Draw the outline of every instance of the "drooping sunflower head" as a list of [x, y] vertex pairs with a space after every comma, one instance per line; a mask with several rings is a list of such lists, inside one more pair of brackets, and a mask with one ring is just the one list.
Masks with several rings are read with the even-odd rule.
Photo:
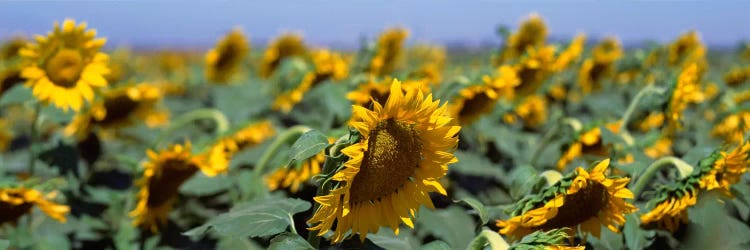
[[116, 129], [129, 126], [142, 121], [149, 127], [153, 127], [161, 125], [168, 121], [169, 114], [166, 109], [160, 109], [158, 105], [163, 97], [163, 95], [160, 89], [147, 83], [120, 87], [104, 92], [101, 100], [94, 103], [88, 113], [80, 113], [74, 119], [65, 129], [65, 134], [72, 135], [85, 136], [94, 126], [100, 128], [107, 130]]
[[451, 118], [445, 105], [440, 106], [439, 100], [433, 100], [430, 94], [426, 98], [420, 90], [407, 90], [404, 95], [400, 82], [395, 79], [391, 87], [391, 93], [384, 105], [374, 101], [372, 110], [359, 106], [353, 106], [353, 118], [350, 123], [361, 135], [359, 141], [341, 150], [349, 159], [344, 165], [331, 179], [338, 183], [329, 194], [315, 197], [315, 201], [321, 205], [308, 222], [314, 227], [309, 228], [321, 236], [333, 229], [332, 242], [337, 243], [347, 237], [347, 232], [351, 229], [351, 236], [357, 233], [362, 241], [368, 233], [376, 233], [381, 226], [388, 226], [398, 234], [401, 221], [411, 228], [420, 205], [433, 209], [428, 193], [437, 191], [445, 196], [446, 192], [439, 180], [447, 171], [447, 165], [458, 161], [452, 152], [457, 147], [459, 126], [451, 126]]
[[509, 60], [520, 57], [522, 55], [530, 48], [535, 48], [543, 46], [547, 38], [548, 30], [544, 21], [538, 14], [534, 13], [520, 24], [517, 31], [509, 36], [506, 43], [507, 43], [503, 58]]
[[587, 171], [580, 167], [576, 169], [575, 173], [567, 176], [553, 185], [544, 190], [534, 198], [519, 202], [508, 220], [498, 220], [497, 225], [500, 229], [500, 233], [508, 236], [513, 240], [517, 240], [534, 231], [556, 229], [565, 227], [591, 234], [596, 237], [600, 236], [601, 227], [605, 226], [613, 232], [619, 232], [619, 226], [623, 225], [625, 221], [624, 215], [635, 212], [637, 208], [624, 200], [634, 198], [633, 193], [625, 187], [629, 183], [629, 178], [607, 177], [606, 173], [610, 160], [606, 159], [595, 165], [591, 172]]
[[371, 60], [368, 67], [367, 72], [377, 76], [384, 76], [390, 74], [393, 70], [399, 66], [401, 58], [402, 58], [404, 42], [409, 35], [409, 31], [402, 28], [393, 28], [387, 30], [380, 34], [377, 43], [376, 51], [374, 56]]
[[50, 201], [56, 196], [56, 192], [52, 192], [45, 195], [41, 192], [37, 190], [23, 187], [5, 187], [0, 189], [0, 225], [8, 223], [15, 224], [21, 216], [29, 213], [34, 206], [36, 206], [50, 217], [62, 223], [66, 222], [66, 215], [71, 209], [67, 206]]
[[347, 62], [341, 54], [325, 49], [315, 50], [311, 53], [312, 60], [315, 67], [316, 75], [316, 82], [320, 82], [326, 80], [326, 79], [341, 80], [348, 76], [349, 67]]
[[658, 191], [658, 197], [648, 202], [651, 204], [655, 204], [651, 210], [645, 213], [640, 216], [641, 226], [648, 228], [655, 228], [664, 229], [674, 233], [683, 224], [688, 223], [688, 208], [696, 204], [697, 200], [698, 190], [691, 186], [684, 187], [678, 184], [676, 188], [665, 187]]
[[195, 155], [191, 152], [192, 148], [190, 143], [187, 142], [183, 145], [177, 144], [159, 152], [149, 150], [146, 152], [148, 157], [147, 161], [143, 163], [143, 176], [135, 184], [141, 189], [138, 193], [138, 201], [135, 209], [130, 212], [130, 216], [134, 218], [133, 224], [144, 229], [154, 232], [158, 231], [160, 227], [164, 226], [171, 211], [172, 207], [178, 196], [179, 187], [186, 181], [199, 171], [203, 171], [207, 175], [212, 176], [216, 174], [215, 168], [205, 163], [203, 157]]
[[723, 118], [719, 123], [715, 125], [711, 132], [711, 136], [723, 138], [726, 143], [737, 144], [743, 141], [745, 136], [750, 129], [750, 111], [739, 111], [739, 112], [730, 114]]
[[86, 30], [86, 22], [76, 25], [74, 21], [69, 19], [64, 21], [62, 27], [56, 22], [52, 32], [45, 36], [35, 36], [36, 43], [30, 43], [21, 51], [21, 55], [24, 59], [25, 68], [21, 72], [22, 77], [28, 79], [27, 84], [33, 91], [34, 96], [44, 103], [51, 103], [66, 111], [70, 109], [77, 111], [82, 107], [85, 101], [92, 101], [94, 96], [94, 88], [106, 86], [107, 82], [103, 76], [110, 73], [107, 66], [108, 56], [98, 51], [105, 43], [105, 39], [96, 37], [96, 30]]
[[512, 245], [508, 250], [529, 250], [533, 249], [546, 250], [584, 250], [586, 246], [570, 246], [565, 243], [570, 242], [571, 238], [568, 234], [570, 230], [567, 228], [563, 228], [559, 229], [555, 229], [547, 231], [537, 231], [525, 236], [518, 242]]
[[746, 142], [742, 142], [733, 150], [728, 152], [726, 151], [717, 151], [710, 157], [707, 159], [714, 159], [714, 160], [706, 174], [702, 175], [699, 183], [700, 188], [706, 190], [712, 190], [716, 189], [729, 196], [731, 196], [731, 186], [739, 182], [743, 174], [747, 172], [750, 165], [750, 143]]
[[554, 71], [559, 72], [564, 70], [577, 60], [581, 55], [583, 51], [585, 45], [586, 37], [584, 34], [578, 34], [570, 43], [567, 48], [567, 49], [560, 53], [552, 67]]
[[699, 84], [697, 64], [692, 64], [685, 68], [680, 74], [672, 89], [667, 112], [666, 112], [669, 129], [669, 131], [675, 131], [682, 128], [682, 112], [687, 108], [689, 104], [702, 102], [705, 98]]
[[296, 56], [303, 56], [308, 52], [301, 35], [294, 33], [288, 33], [279, 37], [270, 44], [266, 49], [263, 55], [263, 58], [259, 70], [259, 75], [264, 78], [270, 77], [285, 58]]
[[216, 44], [216, 47], [208, 51], [205, 57], [205, 73], [207, 78], [211, 81], [217, 83], [226, 83], [234, 74], [238, 70], [240, 65], [250, 50], [249, 44], [246, 37], [240, 29], [235, 29], [230, 32]]

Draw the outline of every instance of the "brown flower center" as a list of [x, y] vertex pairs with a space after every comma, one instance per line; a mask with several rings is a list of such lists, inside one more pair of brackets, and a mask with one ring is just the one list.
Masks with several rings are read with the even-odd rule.
[[23, 215], [29, 212], [33, 206], [33, 203], [25, 202], [19, 205], [15, 205], [10, 203], [0, 201], [0, 225], [7, 223], [14, 223]]
[[478, 93], [473, 97], [468, 99], [464, 102], [462, 107], [459, 112], [459, 120], [464, 121], [473, 117], [477, 116], [482, 113], [491, 110], [494, 106], [495, 101], [491, 98], [484, 92]]
[[366, 201], [375, 201], [393, 194], [407, 182], [419, 166], [421, 159], [421, 143], [416, 130], [411, 125], [391, 119], [380, 122], [374, 130], [369, 134], [368, 149], [364, 154], [360, 169], [353, 181], [350, 189], [351, 195], [350, 202], [354, 204]]
[[182, 159], [168, 159], [163, 164], [161, 173], [158, 175], [154, 175], [148, 184], [149, 195], [147, 203], [149, 207], [156, 207], [161, 205], [173, 198], [177, 196], [179, 187], [188, 179], [197, 172], [198, 167]]
[[52, 83], [60, 87], [71, 88], [75, 86], [80, 77], [85, 65], [82, 54], [78, 50], [64, 48], [59, 51], [50, 58], [46, 64], [45, 69], [48, 76]]
[[135, 100], [131, 99], [128, 95], [122, 94], [114, 97], [105, 99], [104, 103], [104, 107], [106, 111], [106, 116], [101, 120], [95, 122], [102, 125], [109, 125], [128, 118], [130, 114], [134, 112], [137, 108], [139, 103]]
[[241, 55], [240, 56], [241, 51], [239, 47], [235, 44], [229, 41], [223, 49], [221, 49], [215, 67], [218, 70], [230, 70]]
[[547, 230], [564, 227], [574, 228], [578, 225], [593, 217], [598, 216], [598, 213], [607, 207], [608, 201], [607, 188], [595, 181], [589, 181], [587, 187], [580, 190], [576, 193], [565, 197], [563, 206], [559, 208], [558, 213], [555, 217], [549, 220], [538, 229]]

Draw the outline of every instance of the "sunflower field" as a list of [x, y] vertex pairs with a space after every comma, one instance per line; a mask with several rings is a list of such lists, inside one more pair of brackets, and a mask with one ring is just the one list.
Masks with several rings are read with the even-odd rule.
[[750, 129], [750, 46], [721, 50], [707, 49], [698, 31], [689, 31], [667, 43], [626, 49], [616, 36], [596, 40], [582, 33], [564, 41], [551, 41], [544, 18], [533, 14], [516, 27], [499, 29], [498, 48], [481, 51], [455, 51], [437, 44], [411, 43], [408, 28], [385, 28], [379, 36], [364, 39], [357, 50], [336, 50], [308, 45], [300, 33], [284, 33], [265, 45], [250, 44], [247, 32], [240, 28], [230, 30], [209, 50], [135, 50], [105, 47], [107, 40], [95, 33], [96, 24], [67, 19], [50, 25], [48, 33], [34, 36], [1, 38], [0, 57], [0, 249], [586, 249], [749, 249], [750, 241], [750, 144], [746, 138]]

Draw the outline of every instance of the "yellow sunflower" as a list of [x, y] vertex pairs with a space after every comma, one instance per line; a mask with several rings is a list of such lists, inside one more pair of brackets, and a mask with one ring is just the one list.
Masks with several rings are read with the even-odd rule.
[[4, 118], [0, 118], [0, 152], [4, 152], [8, 147], [13, 138], [13, 132], [6, 119]]
[[270, 121], [267, 120], [249, 124], [230, 134], [219, 139], [204, 153], [202, 155], [206, 160], [207, 164], [217, 169], [228, 169], [232, 157], [239, 151], [252, 147], [261, 143], [275, 135], [275, 131]]
[[96, 30], [86, 30], [86, 23], [80, 23], [77, 27], [74, 21], [69, 19], [64, 21], [62, 27], [56, 22], [54, 26], [54, 30], [46, 36], [36, 36], [36, 43], [31, 43], [21, 51], [21, 55], [24, 59], [25, 66], [20, 75], [28, 80], [27, 86], [32, 88], [34, 96], [44, 103], [52, 103], [61, 109], [79, 111], [85, 101], [92, 101], [94, 96], [94, 88], [107, 86], [107, 81], [103, 76], [110, 73], [107, 66], [108, 56], [98, 51], [105, 43], [105, 39], [101, 38], [96, 39]]
[[668, 50], [668, 60], [670, 65], [676, 65], [678, 64], [687, 58], [693, 53], [700, 53], [700, 51], [704, 46], [700, 39], [700, 35], [695, 31], [689, 31], [681, 36], [669, 45]]
[[695, 64], [691, 64], [682, 71], [677, 80], [672, 91], [672, 94], [668, 106], [668, 113], [666, 111], [668, 126], [670, 133], [682, 128], [681, 119], [682, 121], [682, 112], [686, 109], [689, 104], [702, 102], [705, 97], [699, 85], [697, 67]]
[[497, 225], [500, 233], [508, 236], [512, 240], [517, 240], [530, 233], [539, 230], [548, 230], [566, 227], [576, 230], [579, 225], [582, 232], [589, 233], [596, 237], [600, 237], [601, 226], [605, 226], [613, 232], [619, 232], [619, 227], [625, 223], [625, 214], [633, 213], [638, 209], [624, 199], [634, 199], [633, 193], [626, 187], [630, 178], [609, 178], [604, 174], [609, 165], [609, 158], [598, 163], [590, 173], [580, 167], [577, 168], [575, 176], [567, 177], [547, 190], [562, 190], [542, 203], [535, 204], [532, 209], [525, 211], [519, 211], [506, 221], [498, 220]]
[[332, 79], [337, 81], [345, 79], [348, 75], [349, 67], [347, 62], [341, 54], [325, 49], [315, 50], [311, 53], [312, 60], [315, 68], [316, 75], [314, 83], [318, 83], [328, 79]]
[[[601, 130], [599, 126], [595, 126], [579, 134], [578, 138], [574, 142], [569, 145], [557, 163], [557, 169], [561, 171], [564, 170], [567, 165], [577, 158], [585, 154], [591, 155], [595, 155], [603, 157], [609, 155], [609, 146], [603, 145], [601, 137]], [[605, 127], [613, 133], [619, 133], [619, 129], [620, 121], [605, 124]]]
[[520, 62], [515, 65], [515, 71], [521, 83], [515, 87], [515, 92], [520, 96], [526, 96], [535, 93], [537, 89], [541, 86], [545, 79], [549, 76], [553, 69], [555, 46], [543, 46], [545, 47], [535, 48], [529, 47], [526, 55], [522, 57]]
[[438, 180], [447, 173], [448, 165], [457, 161], [453, 154], [458, 142], [457, 134], [460, 130], [460, 126], [449, 126], [452, 122], [445, 105], [439, 106], [439, 100], [433, 100], [431, 95], [425, 97], [421, 91], [409, 90], [404, 94], [399, 80], [395, 80], [391, 86], [391, 93], [384, 106], [377, 102], [373, 103], [373, 110], [358, 106], [353, 106], [353, 118], [350, 125], [357, 129], [361, 136], [360, 141], [343, 149], [342, 153], [350, 157], [343, 167], [331, 178], [339, 184], [328, 194], [313, 198], [320, 206], [308, 223], [314, 225], [309, 230], [316, 231], [320, 237], [333, 229], [331, 241], [335, 243], [341, 242], [351, 229], [351, 236], [357, 233], [362, 241], [368, 233], [376, 233], [381, 226], [388, 226], [398, 234], [401, 221], [410, 227], [414, 226], [413, 219], [416, 215], [420, 205], [433, 208], [428, 192], [438, 192], [445, 195], [446, 191]]
[[515, 108], [514, 113], [518, 115], [523, 121], [525, 126], [530, 128], [534, 128], [539, 126], [546, 122], [547, 116], [547, 101], [544, 97], [537, 95], [532, 95], [527, 97]]
[[[373, 101], [380, 103], [385, 103], [392, 89], [389, 83], [392, 82], [392, 78], [385, 78], [381, 81], [376, 81], [374, 77], [370, 77], [368, 81], [363, 83], [359, 84], [356, 90], [351, 91], [347, 94], [346, 98], [352, 101], [354, 105], [366, 107], [371, 107]], [[426, 81], [405, 81], [401, 83], [402, 91], [415, 90], [420, 90], [424, 92], [428, 92], [430, 88]]]
[[35, 205], [43, 212], [52, 218], [62, 223], [66, 222], [66, 215], [71, 210], [68, 206], [49, 201], [56, 196], [56, 192], [52, 192], [45, 195], [39, 191], [22, 187], [7, 188], [0, 188], [0, 225], [7, 223], [15, 224], [21, 216], [28, 214]]
[[726, 84], [730, 86], [738, 86], [743, 83], [750, 79], [750, 67], [745, 67], [747, 68], [734, 68], [732, 69], [728, 72], [724, 74], [724, 78], [723, 78]]
[[[281, 188], [289, 188], [292, 193], [296, 193], [302, 185], [302, 184], [321, 172], [322, 168], [321, 167], [325, 160], [325, 151], [323, 151], [310, 158], [305, 160], [297, 167], [283, 167], [279, 168], [264, 178], [264, 181], [267, 187], [272, 191]], [[329, 137], [329, 143], [333, 143], [335, 139]]]
[[547, 38], [548, 30], [544, 21], [538, 14], [534, 13], [520, 24], [518, 30], [507, 38], [506, 44], [503, 53], [502, 60], [510, 60], [518, 58], [524, 54], [530, 48], [538, 48], [543, 46]]
[[664, 113], [660, 112], [653, 112], [649, 114], [637, 124], [638, 129], [643, 132], [648, 132], [649, 130], [661, 127], [664, 123]]
[[15, 37], [3, 43], [0, 47], [0, 61], [6, 62], [14, 59], [19, 56], [21, 49], [26, 46], [27, 42], [25, 38], [21, 37]]
[[85, 136], [95, 126], [104, 129], [111, 130], [129, 126], [142, 121], [149, 127], [154, 127], [165, 124], [168, 120], [169, 114], [167, 110], [158, 107], [163, 95], [160, 89], [147, 83], [142, 83], [136, 85], [119, 87], [103, 93], [103, 98], [99, 101], [95, 102], [87, 113], [79, 113], [65, 129], [64, 132], [67, 135]]
[[239, 68], [240, 65], [250, 50], [247, 39], [240, 29], [234, 29], [218, 42], [215, 48], [209, 50], [205, 57], [205, 73], [207, 78], [211, 81], [217, 83], [227, 83]]
[[688, 208], [696, 204], [697, 200], [697, 190], [690, 188], [684, 191], [671, 192], [655, 205], [653, 209], [645, 213], [640, 216], [641, 224], [646, 227], [654, 227], [668, 230], [671, 232], [675, 232], [681, 224], [686, 224], [688, 221]]
[[384, 31], [378, 38], [376, 50], [374, 57], [372, 58], [368, 67], [367, 72], [377, 76], [382, 76], [390, 74], [393, 70], [399, 66], [403, 51], [403, 46], [404, 42], [409, 35], [409, 31], [401, 28], [395, 28]]
[[0, 95], [4, 94], [7, 91], [14, 86], [19, 83], [21, 83], [25, 80], [21, 77], [21, 71], [18, 69], [13, 68], [9, 68], [2, 71], [0, 71]]
[[650, 146], [644, 149], [644, 153], [651, 158], [655, 159], [659, 158], [663, 156], [672, 155], [672, 150], [673, 140], [668, 136], [663, 136], [658, 139]]
[[592, 58], [586, 59], [583, 63], [579, 71], [578, 80], [580, 86], [583, 94], [588, 94], [594, 91], [601, 89], [602, 80], [611, 78], [614, 70], [614, 62], [622, 56], [623, 52], [620, 44], [618, 40], [614, 38], [607, 38], [595, 46], [592, 53]]
[[270, 77], [285, 58], [296, 56], [303, 56], [307, 53], [307, 49], [304, 43], [301, 35], [291, 33], [285, 34], [273, 41], [266, 49], [263, 56], [259, 70], [259, 75], [264, 78]]
[[750, 164], [750, 143], [742, 142], [735, 149], [730, 152], [721, 151], [718, 158], [714, 162], [710, 171], [700, 179], [699, 184], [700, 188], [706, 190], [711, 190], [718, 189], [723, 193], [731, 197], [730, 187], [739, 182], [742, 175], [748, 171], [748, 167]]
[[149, 159], [143, 165], [144, 170], [142, 178], [135, 183], [141, 189], [138, 193], [138, 201], [135, 209], [130, 212], [130, 216], [134, 218], [133, 224], [141, 228], [157, 232], [159, 228], [165, 225], [170, 211], [177, 198], [179, 187], [200, 170], [207, 176], [214, 176], [221, 173], [226, 172], [227, 169], [220, 166], [213, 166], [205, 163], [205, 158], [201, 156], [193, 155], [191, 151], [191, 144], [187, 142], [183, 145], [175, 144], [168, 148], [157, 153], [151, 150], [146, 151]]

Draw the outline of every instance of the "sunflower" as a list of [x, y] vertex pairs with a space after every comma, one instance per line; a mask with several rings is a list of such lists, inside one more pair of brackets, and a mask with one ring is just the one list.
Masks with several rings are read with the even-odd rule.
[[10, 61], [18, 57], [22, 48], [26, 46], [27, 42], [25, 38], [21, 37], [15, 37], [3, 43], [0, 47], [0, 61], [7, 62], [5, 61]]
[[240, 29], [235, 29], [230, 32], [216, 44], [216, 47], [208, 51], [205, 57], [205, 74], [210, 81], [218, 83], [226, 83], [238, 69], [243, 60], [250, 50], [247, 39]]
[[11, 142], [13, 138], [13, 132], [10, 127], [6, 118], [0, 118], [0, 152], [4, 152], [7, 149]]
[[513, 67], [521, 83], [515, 87], [515, 92], [520, 96], [526, 96], [535, 93], [537, 89], [541, 86], [545, 79], [549, 76], [553, 69], [555, 48], [554, 46], [546, 46], [538, 48], [529, 47], [526, 55], [522, 57], [520, 62]]
[[94, 88], [107, 86], [107, 81], [103, 76], [110, 73], [107, 66], [108, 56], [98, 51], [105, 43], [105, 38], [96, 39], [96, 30], [86, 30], [86, 23], [80, 23], [77, 27], [73, 20], [66, 19], [61, 28], [58, 22], [54, 26], [54, 30], [46, 36], [36, 36], [36, 43], [30, 44], [20, 52], [26, 66], [21, 72], [21, 76], [28, 79], [27, 86], [33, 89], [33, 94], [41, 101], [45, 103], [51, 102], [56, 106], [66, 111], [71, 109], [77, 112], [83, 106], [84, 100], [92, 102], [94, 95]]
[[750, 129], [750, 111], [739, 111], [738, 113], [730, 114], [723, 118], [719, 123], [715, 125], [710, 134], [715, 137], [723, 138], [726, 143], [741, 143], [744, 137]]
[[446, 196], [446, 192], [439, 180], [447, 171], [447, 165], [458, 161], [452, 152], [457, 147], [459, 126], [450, 126], [451, 120], [445, 105], [439, 107], [439, 100], [433, 100], [431, 95], [424, 97], [421, 91], [409, 90], [404, 94], [399, 80], [394, 80], [391, 86], [391, 93], [384, 106], [377, 102], [373, 103], [373, 110], [358, 106], [353, 106], [353, 118], [350, 125], [357, 129], [361, 137], [358, 142], [341, 150], [349, 159], [344, 165], [331, 179], [339, 183], [328, 195], [316, 196], [314, 199], [320, 206], [308, 223], [313, 225], [309, 230], [316, 231], [320, 237], [333, 229], [332, 242], [337, 243], [343, 240], [349, 230], [363, 241], [368, 233], [376, 233], [381, 226], [388, 226], [398, 234], [401, 221], [411, 228], [420, 205], [433, 208], [428, 192], [438, 192]]
[[739, 182], [742, 175], [748, 171], [748, 167], [750, 164], [750, 143], [745, 142], [741, 142], [735, 149], [730, 152], [726, 152], [724, 151], [718, 152], [716, 159], [713, 163], [710, 171], [700, 179], [699, 184], [700, 188], [706, 190], [711, 190], [718, 189], [723, 193], [731, 197], [730, 187]]
[[139, 227], [155, 232], [166, 223], [168, 215], [171, 210], [173, 205], [177, 198], [179, 187], [200, 170], [207, 176], [213, 176], [227, 171], [221, 166], [213, 166], [205, 163], [204, 157], [191, 154], [191, 145], [188, 141], [184, 145], [177, 144], [171, 146], [167, 149], [159, 152], [148, 150], [147, 153], [149, 160], [142, 164], [144, 169], [143, 177], [136, 182], [136, 185], [140, 187], [138, 194], [138, 201], [135, 209], [130, 212], [130, 216], [134, 218], [133, 224]]
[[703, 101], [705, 97], [700, 88], [698, 81], [698, 76], [697, 67], [695, 64], [691, 64], [681, 72], [674, 86], [668, 105], [668, 109], [666, 113], [666, 116], [670, 133], [682, 128], [681, 119], [682, 121], [682, 113], [690, 103], [698, 103]]
[[730, 86], [738, 86], [743, 83], [750, 79], [750, 67], [745, 67], [747, 68], [735, 68], [724, 74], [724, 78], [723, 78], [726, 84]]
[[673, 140], [668, 136], [663, 136], [658, 139], [650, 146], [644, 149], [644, 153], [651, 158], [655, 159], [672, 154], [672, 150]]
[[394, 69], [398, 67], [403, 53], [403, 45], [405, 40], [409, 35], [409, 31], [401, 28], [395, 28], [384, 31], [379, 37], [374, 57], [372, 58], [366, 71], [377, 76], [382, 76], [390, 74]]
[[592, 53], [592, 58], [585, 59], [579, 71], [578, 80], [582, 90], [583, 94], [588, 94], [601, 88], [601, 82], [605, 79], [611, 78], [611, 76], [614, 70], [614, 62], [622, 56], [622, 49], [618, 40], [614, 38], [607, 38], [595, 46]]
[[[388, 83], [393, 81], [391, 78], [386, 78], [381, 81], [376, 81], [374, 77], [369, 77], [369, 81], [359, 84], [356, 90], [351, 91], [347, 94], [346, 98], [352, 101], [354, 105], [366, 107], [371, 107], [373, 102], [372, 101], [380, 103], [385, 103], [389, 95], [392, 88]], [[428, 84], [424, 81], [420, 81], [405, 81], [401, 83], [402, 91], [415, 90], [420, 90], [426, 93], [430, 89]]]
[[676, 65], [688, 58], [694, 53], [699, 53], [704, 47], [700, 39], [700, 35], [695, 31], [689, 31], [681, 36], [670, 44], [668, 48], [668, 60], [670, 65]]
[[272, 109], [282, 111], [283, 113], [287, 113], [291, 111], [294, 106], [298, 103], [302, 101], [305, 93], [309, 91], [312, 87], [316, 78], [316, 74], [312, 72], [308, 72], [302, 77], [301, 81], [294, 89], [284, 92], [277, 96], [272, 105]]
[[635, 212], [637, 208], [624, 200], [634, 198], [633, 193], [625, 187], [629, 183], [629, 178], [608, 178], [605, 174], [611, 160], [605, 159], [595, 165], [590, 173], [578, 166], [574, 175], [568, 176], [542, 192], [542, 203], [533, 198], [526, 203], [519, 206], [508, 220], [498, 220], [497, 225], [500, 233], [509, 236], [512, 240], [516, 240], [532, 232], [539, 230], [548, 230], [566, 227], [576, 230], [580, 224], [580, 230], [596, 237], [600, 237], [601, 226], [605, 226], [613, 232], [619, 232], [618, 226], [624, 224], [625, 220], [624, 215]]
[[49, 201], [56, 196], [56, 192], [52, 192], [45, 195], [39, 191], [22, 187], [6, 187], [0, 189], [0, 225], [7, 223], [15, 224], [21, 216], [28, 214], [35, 204], [43, 212], [52, 218], [62, 223], [66, 222], [66, 215], [71, 210], [68, 206]]
[[649, 114], [638, 123], [637, 126], [638, 129], [643, 132], [647, 132], [652, 129], [661, 127], [664, 123], [664, 113], [662, 112], [653, 112]]
[[547, 38], [548, 30], [544, 21], [538, 14], [534, 13], [520, 24], [518, 30], [514, 33], [508, 36], [505, 47], [503, 50], [502, 60], [505, 61], [518, 58], [524, 54], [530, 48], [538, 48], [543, 46]]
[[656, 204], [653, 209], [645, 213], [640, 216], [641, 225], [645, 227], [654, 227], [668, 230], [671, 232], [675, 232], [681, 224], [686, 224], [688, 221], [688, 208], [696, 204], [697, 200], [697, 190], [693, 188], [688, 188], [684, 190], [680, 189], [671, 190], [662, 196], [664, 197], [653, 202]]
[[311, 53], [312, 60], [315, 68], [315, 79], [314, 83], [318, 83], [328, 79], [332, 79], [337, 81], [345, 79], [348, 75], [349, 67], [341, 54], [325, 49], [315, 50]]
[[65, 129], [64, 133], [67, 135], [85, 136], [95, 126], [104, 129], [112, 130], [132, 125], [132, 124], [143, 121], [147, 126], [152, 127], [162, 125], [168, 121], [169, 114], [166, 109], [159, 109], [158, 106], [163, 96], [162, 92], [159, 88], [152, 86], [148, 83], [142, 83], [136, 85], [119, 87], [103, 93], [103, 98], [99, 101], [95, 102], [87, 113], [79, 113]]
[[270, 77], [285, 58], [297, 56], [303, 56], [307, 53], [307, 49], [304, 43], [301, 35], [290, 33], [281, 36], [271, 43], [265, 50], [259, 70], [259, 75], [264, 78]]
[[537, 231], [523, 237], [520, 242], [518, 242], [509, 247], [508, 250], [528, 250], [532, 249], [543, 250], [584, 250], [586, 246], [567, 246], [564, 242], [572, 240], [565, 231], [571, 231], [565, 228], [546, 231]]
[[525, 126], [530, 128], [534, 128], [540, 126], [546, 121], [547, 117], [547, 101], [544, 97], [537, 95], [532, 95], [525, 98], [519, 105], [515, 107], [514, 113], [523, 120]]
[[445, 48], [441, 46], [437, 46], [422, 44], [417, 44], [409, 49], [408, 54], [408, 58], [415, 61], [416, 64], [420, 65], [417, 69], [409, 74], [409, 77], [423, 79], [432, 85], [438, 84], [443, 80], [442, 73], [445, 68], [447, 53]]
[[483, 115], [491, 112], [494, 108], [497, 101], [501, 96], [495, 89], [486, 84], [484, 85], [476, 85], [465, 88], [459, 92], [459, 96], [454, 99], [453, 103], [450, 107], [450, 110], [454, 117], [463, 125], [467, 125], [473, 122]]
[[578, 59], [581, 55], [583, 51], [585, 44], [586, 36], [583, 34], [578, 34], [571, 42], [568, 46], [567, 49], [560, 53], [554, 63], [552, 69], [557, 72], [563, 71]]
[[[557, 163], [557, 169], [561, 171], [571, 162], [584, 154], [595, 155], [604, 157], [608, 155], [609, 149], [606, 145], [603, 145], [601, 134], [601, 130], [598, 125], [580, 133], [574, 142], [568, 145], [566, 149]], [[605, 124], [605, 127], [613, 133], [619, 133], [619, 129], [620, 121]]]
[[[264, 178], [264, 181], [267, 187], [272, 191], [281, 188], [289, 188], [292, 193], [296, 193], [304, 182], [310, 180], [313, 176], [318, 175], [321, 171], [321, 167], [325, 160], [325, 151], [321, 151], [321, 152], [310, 158], [303, 161], [296, 167], [288, 168], [290, 167], [282, 167], [278, 169]], [[335, 139], [329, 137], [329, 143], [333, 143]]]

